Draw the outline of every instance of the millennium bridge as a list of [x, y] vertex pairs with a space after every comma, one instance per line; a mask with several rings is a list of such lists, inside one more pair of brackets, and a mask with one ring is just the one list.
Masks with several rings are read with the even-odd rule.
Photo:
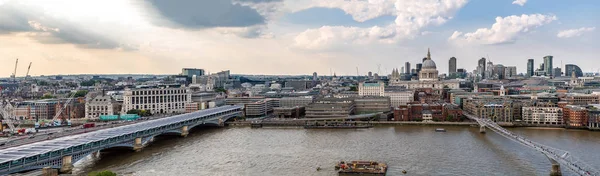
[[0, 151], [0, 175], [4, 175], [21, 172], [46, 168], [57, 169], [62, 173], [69, 173], [73, 168], [73, 164], [89, 155], [105, 149], [120, 147], [130, 148], [136, 151], [140, 150], [154, 140], [154, 137], [163, 134], [172, 134], [186, 136], [192, 128], [199, 126], [222, 126], [228, 119], [242, 116], [243, 107], [233, 105], [214, 108], [153, 120], [146, 121], [128, 125], [106, 129], [75, 135], [58, 138], [11, 148]]
[[480, 118], [474, 115], [465, 113], [464, 115], [470, 119], [476, 121], [480, 126], [480, 132], [485, 133], [486, 127], [500, 135], [518, 143], [527, 147], [535, 150], [542, 153], [551, 161], [552, 167], [550, 175], [562, 175], [560, 168], [561, 164], [564, 168], [565, 167], [579, 175], [586, 176], [600, 176], [600, 172], [596, 169], [573, 156], [567, 151], [562, 150], [550, 147], [530, 140], [517, 134], [510, 132], [491, 120], [486, 118]]

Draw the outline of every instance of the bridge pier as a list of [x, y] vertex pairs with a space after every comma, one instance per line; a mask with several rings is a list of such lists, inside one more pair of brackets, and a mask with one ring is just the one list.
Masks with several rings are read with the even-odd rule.
[[58, 176], [58, 170], [56, 169], [54, 169], [50, 167], [46, 167], [42, 168], [42, 176]]
[[181, 129], [181, 135], [182, 137], [186, 137], [189, 133], [187, 124], [185, 127], [184, 125]]
[[486, 133], [485, 126], [486, 125], [480, 125], [479, 132], [482, 133]]
[[142, 150], [143, 148], [142, 139], [141, 137], [137, 137], [136, 139], [135, 137], [133, 148], [134, 151], [138, 152]]
[[62, 165], [60, 169], [60, 173], [71, 173], [74, 166], [73, 167], [72, 160], [72, 156], [70, 155], [66, 155], [68, 156], [63, 156], [62, 161]]
[[559, 164], [554, 164], [553, 162], [550, 174], [550, 176], [562, 176], [562, 175], [561, 171], [560, 166]]

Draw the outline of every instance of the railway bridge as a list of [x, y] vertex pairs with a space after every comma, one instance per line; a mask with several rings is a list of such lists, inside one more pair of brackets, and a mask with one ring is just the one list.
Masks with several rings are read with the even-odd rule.
[[595, 168], [589, 165], [573, 156], [567, 151], [562, 150], [550, 147], [530, 140], [524, 137], [507, 130], [500, 126], [496, 123], [489, 119], [484, 118], [480, 118], [474, 115], [465, 113], [464, 115], [469, 119], [477, 121], [480, 126], [480, 132], [485, 134], [485, 129], [487, 128], [495, 132], [500, 135], [518, 143], [536, 151], [540, 152], [546, 156], [550, 161], [552, 163], [552, 167], [550, 175], [556, 176], [561, 174], [560, 166], [566, 167], [568, 169], [579, 175], [586, 176], [600, 176], [600, 172]]
[[203, 110], [190, 113], [141, 122], [133, 124], [86, 133], [63, 137], [25, 145], [10, 148], [0, 151], [0, 175], [4, 175], [49, 167], [58, 170], [63, 173], [70, 173], [73, 167], [73, 164], [93, 153], [106, 149], [120, 147], [124, 147], [139, 151], [155, 139], [153, 138], [162, 134], [172, 134], [186, 136], [192, 128], [199, 126], [222, 126], [228, 119], [241, 116], [243, 111], [243, 106], [231, 105]]

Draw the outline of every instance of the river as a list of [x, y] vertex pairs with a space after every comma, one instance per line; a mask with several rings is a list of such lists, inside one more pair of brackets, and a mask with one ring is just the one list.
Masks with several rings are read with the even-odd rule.
[[[337, 175], [333, 167], [339, 160], [373, 160], [388, 163], [388, 175], [402, 175], [401, 170], [407, 170], [410, 175], [548, 175], [551, 165], [547, 158], [542, 154], [518, 144], [488, 130], [487, 134], [480, 134], [478, 127], [467, 127], [445, 126], [446, 132], [435, 132], [435, 126], [390, 126], [367, 129], [332, 130], [292, 128], [266, 128], [254, 129], [246, 127], [215, 128], [194, 130], [186, 137], [168, 136], [160, 137], [140, 152], [121, 150], [102, 152], [101, 156], [94, 158], [90, 157], [76, 164], [75, 174], [84, 174], [91, 171], [111, 170], [121, 175], [152, 176], [174, 175], [179, 176], [193, 175], [228, 176], [249, 175], [264, 176], [305, 175], [324, 176]], [[593, 132], [578, 130], [554, 129], [509, 128], [511, 131], [543, 144], [568, 151], [590, 165], [600, 166], [600, 132]], [[574, 175], [563, 166], [563, 175]], [[316, 167], [321, 167], [322, 171], [317, 171]]]

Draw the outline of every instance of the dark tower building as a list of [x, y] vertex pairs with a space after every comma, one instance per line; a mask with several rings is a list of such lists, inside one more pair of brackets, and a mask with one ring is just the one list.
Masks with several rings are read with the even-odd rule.
[[553, 56], [545, 56], [544, 59], [544, 68], [543, 68], [546, 73], [547, 76], [552, 76], [553, 70]]
[[479, 74], [484, 78], [485, 78], [486, 68], [486, 58], [482, 58], [478, 60], [478, 67], [480, 70], [479, 69]]
[[451, 75], [456, 73], [457, 69], [457, 61], [455, 57], [451, 57], [449, 60], [449, 74], [447, 75]]
[[416, 72], [419, 73], [420, 72], [422, 67], [422, 63], [418, 63], [417, 65], [416, 63]]
[[575, 73], [575, 77], [581, 77], [583, 76], [583, 72], [582, 71], [577, 65], [571, 64], [566, 64], [565, 67], [565, 76], [572, 77], [573, 75], [571, 74]]
[[534, 59], [528, 59], [527, 66], [527, 76], [531, 77], [532, 76], [534, 75], [534, 70], [535, 72], [534, 65]]
[[428, 59], [426, 57], [422, 59], [422, 63], [423, 62]]
[[411, 67], [409, 62], [406, 62], [405, 65], [405, 74], [410, 74], [411, 72]]

